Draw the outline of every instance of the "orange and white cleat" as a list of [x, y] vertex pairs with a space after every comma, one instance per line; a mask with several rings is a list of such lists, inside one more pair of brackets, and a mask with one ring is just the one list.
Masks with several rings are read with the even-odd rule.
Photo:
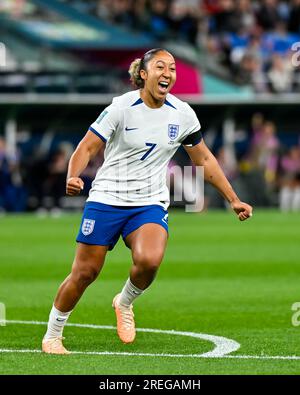
[[133, 342], [135, 338], [136, 334], [135, 326], [133, 308], [131, 304], [129, 307], [119, 304], [119, 300], [120, 294], [117, 294], [113, 300], [112, 306], [115, 310], [117, 321], [117, 332], [119, 337], [122, 342], [127, 344]]
[[56, 338], [44, 339], [42, 342], [42, 351], [46, 353], [53, 354], [64, 355], [72, 353], [68, 351], [63, 345], [62, 340], [65, 338], [61, 337], [54, 337]]

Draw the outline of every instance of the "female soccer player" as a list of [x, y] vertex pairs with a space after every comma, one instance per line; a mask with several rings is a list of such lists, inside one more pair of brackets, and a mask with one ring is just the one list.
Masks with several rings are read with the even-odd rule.
[[66, 193], [71, 196], [78, 195], [83, 188], [83, 181], [79, 176], [104, 144], [105, 146], [105, 159], [94, 180], [85, 207], [77, 240], [78, 244], [71, 272], [61, 285], [56, 296], [49, 318], [48, 327], [42, 343], [42, 350], [47, 353], [60, 354], [69, 354], [62, 343], [62, 332], [68, 317], [88, 285], [95, 280], [103, 266], [107, 251], [112, 249], [121, 235], [127, 246], [131, 249], [133, 264], [130, 271], [130, 275], [121, 292], [113, 298], [113, 306], [116, 312], [118, 337], [125, 343], [132, 343], [135, 338], [135, 327], [132, 303], [152, 282], [162, 261], [166, 246], [168, 234], [167, 209], [169, 202], [169, 192], [165, 181], [168, 162], [182, 143], [195, 166], [204, 166], [204, 178], [217, 188], [229, 203], [242, 222], [252, 215], [252, 207], [240, 201], [223, 173], [216, 160], [202, 139], [199, 121], [190, 106], [169, 93], [176, 81], [176, 70], [174, 57], [167, 51], [159, 48], [150, 50], [140, 59], [136, 59], [131, 65], [129, 71], [133, 83], [137, 89], [115, 98], [91, 126], [70, 159], [66, 187]]

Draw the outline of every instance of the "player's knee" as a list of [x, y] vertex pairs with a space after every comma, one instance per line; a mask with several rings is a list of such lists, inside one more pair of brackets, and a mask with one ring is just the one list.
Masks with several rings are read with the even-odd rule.
[[135, 264], [140, 270], [152, 272], [156, 272], [158, 269], [161, 263], [162, 259], [162, 254], [155, 253], [151, 252], [151, 253], [142, 252], [134, 255], [133, 259]]
[[73, 274], [73, 278], [80, 288], [81, 287], [85, 287], [92, 283], [97, 277], [99, 272], [99, 271], [93, 268], [88, 268], [90, 269], [78, 270], [74, 273]]

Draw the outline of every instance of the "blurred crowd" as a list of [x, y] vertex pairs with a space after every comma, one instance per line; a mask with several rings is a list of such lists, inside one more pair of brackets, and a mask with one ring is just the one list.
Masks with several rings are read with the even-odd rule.
[[[240, 0], [61, 0], [59, 1], [72, 6], [81, 12], [89, 14], [131, 30], [136, 33], [143, 32], [163, 43], [169, 41], [179, 43], [187, 43], [202, 54], [211, 58], [226, 72], [228, 77], [239, 84], [252, 86], [259, 93], [275, 92], [279, 93], [300, 92], [300, 0], [264, 0], [258, 1]], [[54, 13], [47, 13], [45, 8], [38, 6], [29, 0], [0, 0], [0, 12], [9, 12], [16, 18], [53, 18]]]
[[[64, 3], [72, 6], [83, 13], [87, 13], [136, 32], [143, 32], [163, 43], [167, 41], [188, 44], [201, 54], [213, 60], [221, 72], [238, 84], [252, 86], [256, 92], [263, 93], [275, 92], [280, 93], [300, 92], [300, 0], [263, 0], [259, 1], [239, 0], [59, 0]], [[1, 0], [0, 5], [0, 12], [9, 12], [17, 18], [42, 17], [47, 8], [42, 8], [29, 0]], [[47, 16], [53, 18], [53, 12]]]
[[65, 0], [82, 11], [90, 13], [101, 18], [123, 26], [134, 31], [142, 31], [149, 34], [160, 41], [172, 40], [178, 42], [186, 42], [214, 59], [228, 71], [235, 82], [242, 85], [252, 85], [257, 92], [262, 93], [274, 92], [281, 93], [287, 93], [300, 90], [300, 0], [292, 0], [288, 1], [272, 0], [253, 1], [247, 0], [97, 0], [84, 1], [78, 0]]
[[[270, 207], [279, 207], [283, 211], [300, 211], [300, 141], [292, 144], [285, 144], [279, 137], [274, 123], [259, 113], [253, 115], [249, 128], [242, 137], [245, 149], [239, 149], [238, 145], [241, 141], [239, 129], [234, 131], [234, 138], [229, 141], [223, 141], [216, 147], [211, 147], [226, 175], [241, 198], [255, 206]], [[65, 189], [65, 183], [69, 159], [77, 143], [65, 140], [61, 141], [50, 150], [43, 142], [33, 145], [30, 152], [24, 153], [20, 146], [17, 153], [10, 152], [4, 140], [0, 135], [0, 212], [7, 212], [30, 211], [58, 213], [65, 208], [76, 207], [76, 198], [69, 198], [66, 202]], [[103, 151], [88, 166], [82, 175], [85, 185], [83, 196], [87, 196], [89, 190], [97, 169], [103, 163]], [[224, 200], [217, 192], [207, 184], [205, 188], [205, 204], [209, 207], [224, 207]], [[184, 149], [180, 149], [168, 166], [171, 173], [173, 165], [182, 166], [192, 165]], [[186, 187], [193, 188], [192, 180], [188, 180]], [[85, 198], [81, 198], [77, 207], [82, 207]], [[210, 137], [208, 133], [205, 140], [209, 141]], [[185, 194], [190, 192], [186, 189]]]
[[226, 159], [226, 145], [217, 157], [227, 176], [238, 187], [243, 180], [242, 190], [246, 185], [245, 196], [256, 202], [258, 206], [279, 206], [282, 211], [300, 211], [300, 138], [298, 144], [288, 146], [282, 143], [277, 134], [277, 129], [275, 123], [269, 120], [264, 118], [262, 114], [256, 113], [252, 117], [250, 129], [250, 137], [248, 147], [244, 155], [236, 162], [236, 166], [232, 166], [233, 162], [229, 155]]
[[[70, 141], [65, 140], [60, 142], [51, 148], [49, 144], [44, 141], [50, 138], [45, 134], [39, 143], [32, 143], [30, 152], [26, 154], [20, 146], [17, 153], [11, 154], [4, 138], [0, 136], [0, 213], [9, 212], [36, 211], [41, 214], [48, 212], [57, 215], [69, 205], [66, 201], [65, 185], [69, 160], [74, 150], [74, 144]], [[83, 196], [87, 196], [98, 167], [103, 163], [103, 153], [100, 152], [97, 158], [92, 160], [82, 174], [82, 178], [84, 182]], [[81, 198], [78, 203], [74, 198], [74, 206], [75, 208], [83, 205], [84, 198]]]

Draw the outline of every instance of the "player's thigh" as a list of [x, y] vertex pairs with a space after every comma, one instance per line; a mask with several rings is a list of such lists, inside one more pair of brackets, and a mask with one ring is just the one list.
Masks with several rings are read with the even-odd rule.
[[83, 273], [94, 275], [97, 275], [103, 267], [105, 259], [109, 246], [91, 245], [78, 242], [76, 252], [72, 268], [72, 273], [76, 274]]
[[168, 234], [165, 228], [158, 224], [154, 223], [146, 223], [128, 235], [125, 240], [127, 246], [131, 249], [132, 253], [133, 260], [135, 264], [142, 264], [153, 263], [159, 265], [163, 258], [166, 247], [167, 246]]

